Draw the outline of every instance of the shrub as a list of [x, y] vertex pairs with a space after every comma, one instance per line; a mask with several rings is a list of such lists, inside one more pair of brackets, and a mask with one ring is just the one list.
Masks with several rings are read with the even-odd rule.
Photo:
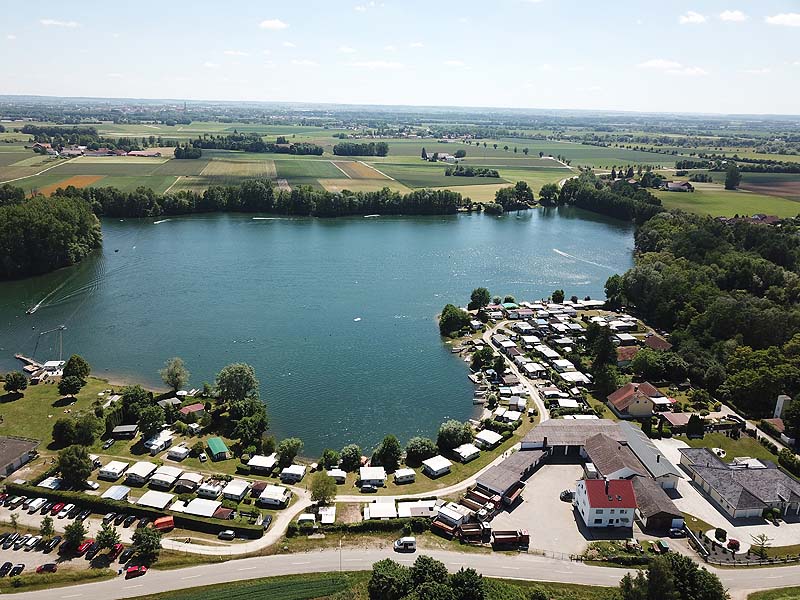
[[723, 542], [727, 539], [727, 532], [725, 529], [721, 528], [717, 528], [715, 531], [715, 537], [718, 541]]

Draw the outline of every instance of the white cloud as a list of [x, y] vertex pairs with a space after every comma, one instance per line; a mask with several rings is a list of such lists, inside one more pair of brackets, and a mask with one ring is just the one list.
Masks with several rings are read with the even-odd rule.
[[771, 72], [771, 69], [767, 67], [759, 68], [745, 69], [741, 70], [741, 73], [747, 74], [758, 75], [767, 74]]
[[226, 50], [225, 49], [224, 54], [228, 56], [237, 56], [242, 57], [249, 56], [249, 53], [243, 51], [237, 50]]
[[270, 19], [264, 20], [259, 24], [260, 29], [271, 30], [281, 30], [285, 29], [289, 27], [289, 25], [279, 19]]
[[635, 23], [636, 23], [637, 26], [640, 26], [644, 24], [644, 21], [641, 19], [637, 19]]
[[667, 73], [675, 75], [699, 76], [703, 76], [709, 74], [706, 70], [700, 67], [684, 67], [676, 69], [671, 69], [667, 70]]
[[64, 21], [53, 19], [41, 19], [40, 24], [44, 26], [50, 26], [70, 28], [75, 28], [80, 25], [75, 21]]
[[377, 7], [382, 7], [385, 5], [382, 3], [377, 3], [374, 1], [370, 1], [362, 4], [356, 5], [354, 6], [354, 10], [358, 12], [365, 12], [370, 9]]
[[575, 88], [577, 92], [597, 92], [602, 91], [602, 87], [595, 85], [591, 85], [593, 86]]
[[285, 41], [281, 44], [285, 47], [290, 48], [296, 48], [296, 44], [292, 43], [294, 42], [287, 41]]
[[688, 11], [683, 15], [679, 15], [679, 24], [700, 24], [705, 23], [707, 19], [706, 16], [694, 11]]
[[385, 51], [394, 52], [397, 50], [397, 47], [393, 45], [388, 45], [384, 46], [384, 48]]
[[681, 63], [675, 61], [664, 59], [652, 59], [636, 65], [640, 68], [653, 69], [659, 70], [678, 69], [682, 67]]
[[220, 64], [209, 61], [206, 61], [203, 65], [205, 68], [210, 69], [215, 69], [219, 68]]
[[392, 61], [374, 60], [368, 61], [354, 61], [346, 64], [346, 66], [357, 68], [375, 70], [388, 70], [405, 68], [402, 63]]
[[466, 66], [464, 62], [460, 60], [447, 60], [442, 63], [446, 66], [457, 67], [461, 67]]
[[553, 71], [553, 67], [552, 65], [548, 63], [543, 63], [545, 64], [540, 65], [539, 70], [543, 72], [549, 72]]
[[348, 46], [340, 46], [337, 50], [341, 53], [351, 54], [356, 52], [357, 51], [353, 48]]
[[790, 26], [795, 27], [800, 27], [800, 13], [782, 13], [765, 17], [765, 22], [772, 25]]
[[424, 47], [424, 44], [421, 42], [413, 42], [409, 44], [410, 49], [411, 48], [420, 48]]
[[108, 72], [107, 77], [115, 79], [118, 79], [123, 77], [123, 75], [119, 73], [109, 73]]
[[17, 39], [17, 36], [13, 34], [7, 34], [6, 39], [12, 41]]
[[721, 20], [731, 22], [742, 22], [747, 20], [748, 16], [740, 10], [726, 10], [719, 14], [719, 17]]
[[295, 59], [291, 61], [291, 65], [300, 66], [314, 67], [318, 66], [318, 63], [312, 60], [308, 59]]

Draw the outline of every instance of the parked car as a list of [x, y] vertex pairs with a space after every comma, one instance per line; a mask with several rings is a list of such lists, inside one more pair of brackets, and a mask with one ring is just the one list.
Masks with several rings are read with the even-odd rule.
[[4, 492], [2, 493], [0, 493], [0, 503], [4, 503], [9, 496], [9, 494]]
[[107, 524], [113, 521], [116, 517], [116, 513], [110, 512], [105, 515], [102, 520], [103, 524]]
[[137, 525], [137, 528], [143, 528], [147, 527], [150, 523], [151, 519], [147, 517], [142, 517], [139, 521]]
[[24, 549], [26, 551], [30, 551], [35, 549], [42, 540], [42, 536], [37, 535], [30, 538], [26, 543]]
[[218, 539], [225, 540], [234, 540], [236, 536], [235, 532], [232, 530], [222, 530], [224, 531], [220, 531], [218, 535]]
[[365, 484], [361, 486], [360, 491], [363, 493], [373, 493], [377, 492], [377, 487], [373, 485], [369, 484]]
[[87, 489], [95, 490], [95, 491], [99, 489], [100, 485], [96, 482], [87, 480], [85, 483]]
[[5, 532], [5, 533], [0, 534], [0, 546], [10, 534], [9, 532]]
[[48, 501], [41, 507], [40, 511], [40, 515], [44, 515], [50, 512], [50, 511], [53, 507], [55, 503], [52, 501]]
[[135, 551], [131, 548], [127, 548], [129, 549], [125, 549], [120, 555], [119, 558], [119, 562], [120, 564], [124, 564], [128, 562], [133, 555]]
[[22, 573], [23, 572], [25, 568], [25, 564], [21, 563], [17, 563], [19, 564], [14, 565], [9, 574], [9, 576], [13, 577], [18, 575]]
[[71, 519], [75, 519], [82, 511], [82, 510], [79, 506], [75, 506], [67, 513], [67, 518]]
[[61, 502], [56, 502], [52, 507], [50, 512], [51, 516], [57, 516], [64, 507], [65, 507], [65, 503]]
[[54, 549], [60, 544], [62, 540], [62, 536], [56, 536], [44, 546], [44, 552], [46, 553], [50, 552]]
[[27, 498], [23, 496], [14, 496], [7, 502], [7, 506], [12, 510], [17, 508], [26, 501]]
[[127, 517], [128, 516], [124, 513], [118, 513], [114, 520], [114, 526], [118, 526], [123, 524]]
[[96, 541], [93, 539], [87, 539], [80, 544], [76, 550], [76, 554], [79, 556], [83, 556]]
[[208, 459], [208, 457], [206, 453], [204, 452], [202, 452], [199, 454], [199, 458], [200, 462], [206, 462]]
[[85, 556], [86, 560], [92, 560], [98, 553], [100, 548], [98, 542], [92, 542], [88, 548], [87, 548]]
[[25, 499], [22, 504], [22, 508], [23, 510], [27, 510], [29, 508], [30, 504], [36, 500], [36, 498], [25, 498]]
[[570, 490], [565, 490], [561, 492], [559, 497], [561, 501], [567, 502], [571, 502], [574, 498], [574, 491]]
[[103, 443], [102, 447], [103, 451], [108, 449], [115, 443], [115, 439], [114, 438], [110, 438]]
[[42, 506], [46, 505], [46, 499], [42, 498], [37, 498], [30, 503], [27, 508], [29, 514], [33, 514], [40, 510]]
[[685, 531], [681, 528], [672, 528], [669, 533], [670, 537], [675, 538], [681, 538], [686, 536], [686, 535]]
[[137, 577], [144, 575], [147, 571], [147, 567], [143, 565], [136, 566], [132, 566], [127, 568], [125, 578], [127, 579]]
[[26, 534], [18, 538], [14, 543], [14, 550], [18, 550], [22, 548], [28, 541], [32, 537], [31, 534]]
[[75, 508], [75, 505], [70, 503], [63, 506], [57, 515], [57, 518], [61, 519], [62, 518], [66, 518], [71, 511]]
[[43, 573], [53, 573], [57, 572], [58, 568], [56, 563], [46, 563], [36, 568], [36, 573], [42, 574]]
[[401, 537], [394, 542], [393, 546], [394, 552], [416, 552], [416, 537]]
[[272, 522], [273, 518], [271, 515], [268, 514], [264, 515], [262, 522], [264, 532], [265, 531], [269, 528]]
[[4, 562], [0, 568], [0, 577], [3, 577], [9, 573], [13, 566], [14, 565], [10, 562]]
[[126, 528], [130, 527], [135, 521], [136, 521], [137, 517], [133, 515], [130, 515], [125, 518], [123, 522], [123, 526]]
[[110, 561], [114, 560], [123, 552], [124, 548], [123, 544], [117, 542], [111, 549], [108, 553], [108, 557]]
[[86, 509], [82, 511], [77, 515], [76, 520], [81, 521], [83, 521], [91, 515], [91, 510], [87, 509]]
[[3, 549], [7, 549], [11, 548], [18, 537], [20, 536], [17, 532], [12, 533], [3, 541], [2, 546]]

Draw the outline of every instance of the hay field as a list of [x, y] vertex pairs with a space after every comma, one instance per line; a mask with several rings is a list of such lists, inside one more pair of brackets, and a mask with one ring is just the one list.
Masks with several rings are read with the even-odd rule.
[[344, 190], [349, 190], [355, 192], [361, 192], [376, 191], [386, 187], [392, 190], [405, 194], [411, 191], [408, 187], [398, 182], [383, 178], [384, 179], [329, 179], [323, 178], [318, 180], [325, 190], [332, 192], [341, 192]]
[[784, 217], [792, 217], [800, 214], [800, 203], [787, 199], [753, 192], [741, 189], [732, 191], [726, 190], [722, 185], [712, 184], [694, 184], [696, 192], [677, 192], [657, 191], [653, 192], [661, 199], [664, 206], [669, 209], [678, 208], [691, 212], [716, 216], [752, 215], [758, 213], [772, 214]]
[[103, 176], [87, 175], [78, 175], [62, 179], [54, 183], [39, 188], [39, 193], [49, 196], [59, 188], [65, 188], [70, 185], [76, 188], [82, 188], [90, 186], [103, 178]]

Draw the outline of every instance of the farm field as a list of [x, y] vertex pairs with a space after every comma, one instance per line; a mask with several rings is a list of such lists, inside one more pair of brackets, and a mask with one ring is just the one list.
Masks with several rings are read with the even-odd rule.
[[691, 212], [716, 216], [752, 215], [758, 213], [772, 214], [784, 217], [791, 217], [800, 214], [800, 203], [783, 198], [761, 194], [745, 190], [729, 191], [724, 189], [722, 185], [712, 184], [694, 184], [695, 192], [688, 193], [659, 191], [654, 191], [667, 209], [678, 208]]
[[742, 173], [742, 181], [740, 185], [742, 189], [767, 195], [783, 197], [791, 200], [800, 201], [800, 174], [782, 173]]
[[381, 172], [411, 188], [436, 187], [459, 187], [485, 184], [490, 183], [507, 183], [504, 178], [459, 177], [445, 175], [446, 164], [441, 163], [437, 164], [429, 163], [423, 163], [416, 165], [380, 163], [375, 165]]

